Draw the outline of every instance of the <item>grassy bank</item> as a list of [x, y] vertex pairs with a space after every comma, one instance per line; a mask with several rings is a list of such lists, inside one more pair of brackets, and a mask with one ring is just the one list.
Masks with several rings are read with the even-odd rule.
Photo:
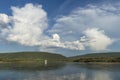
[[35, 62], [40, 63], [44, 63], [44, 59], [45, 61], [46, 59], [50, 62], [73, 62], [88, 63], [102, 64], [111, 63], [120, 63], [120, 52], [114, 53], [116, 52], [112, 53], [94, 53], [82, 55], [70, 57], [66, 57], [62, 55], [58, 54], [43, 52], [17, 52], [15, 53], [1, 53], [0, 56], [0, 63], [7, 63], [11, 62], [24, 63], [37, 63]]
[[42, 62], [47, 59], [47, 60], [52, 62], [55, 61], [53, 62], [58, 61], [65, 61], [66, 59], [66, 57], [62, 55], [58, 54], [49, 53], [45, 52], [18, 52], [14, 53], [1, 53], [0, 56], [0, 62]]
[[69, 61], [74, 62], [88, 63], [120, 63], [120, 53], [119, 52], [115, 52], [113, 53], [94, 53], [83, 55], [71, 57], [69, 57]]

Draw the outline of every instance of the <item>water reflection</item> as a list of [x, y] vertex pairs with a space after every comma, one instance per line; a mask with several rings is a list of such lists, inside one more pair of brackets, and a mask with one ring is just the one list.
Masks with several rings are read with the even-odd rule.
[[[49, 74], [40, 73], [36, 75], [34, 75], [32, 74], [23, 79], [24, 80], [112, 80], [112, 77], [111, 79], [110, 74], [102, 73], [100, 72], [99, 74], [99, 72], [95, 74], [94, 75], [95, 76], [92, 76], [93, 74], [91, 76], [91, 77], [86, 76], [89, 74], [85, 73], [81, 72], [81, 73], [66, 75], [58, 75], [60, 76], [50, 73], [52, 74], [48, 73]], [[20, 78], [19, 80], [21, 80]]]
[[76, 65], [78, 67], [86, 68], [92, 70], [90, 69], [95, 70], [100, 70], [100, 71], [102, 70], [105, 71], [103, 70], [112, 71], [114, 72], [115, 71], [119, 71], [120, 73], [120, 64], [81, 64], [75, 63], [77, 64], [73, 64]]
[[96, 72], [93, 77], [94, 78], [90, 80], [112, 80], [111, 75], [109, 73], [101, 72]]
[[[42, 68], [39, 66], [38, 65], [36, 70], [35, 67], [32, 66], [36, 66], [32, 64], [31, 63], [31, 68], [27, 69], [27, 67], [23, 69], [19, 70], [19, 68], [15, 69], [11, 68], [13, 67], [11, 65], [7, 70], [7, 67], [0, 70], [0, 80], [120, 80], [120, 70], [119, 68], [116, 69], [118, 69], [118, 71], [114, 70], [115, 67], [116, 65], [111, 65], [114, 66], [114, 67], [107, 67], [110, 69], [104, 68], [92, 67], [94, 65], [90, 66], [92, 65], [85, 65], [72, 63], [62, 64], [64, 63], [58, 64], [56, 63], [53, 65], [54, 64], [47, 66], [51, 68], [48, 69], [47, 67], [46, 70], [44, 65], [44, 68], [40, 69], [38, 67], [39, 67]], [[32, 70], [30, 70], [32, 67], [34, 67], [33, 68]], [[116, 66], [119, 67], [118, 66], [120, 67], [120, 65], [119, 65]], [[22, 66], [23, 68], [23, 65]]]
[[64, 64], [66, 63], [56, 62], [52, 63], [52, 62], [47, 64], [46, 66], [44, 63], [36, 62], [30, 62], [26, 63], [22, 62], [24, 63], [0, 63], [0, 70], [7, 70], [5, 69], [10, 70], [30, 70], [28, 71], [33, 70], [33, 71], [37, 70], [41, 70], [39, 71], [46, 70], [52, 70], [61, 68], [66, 65]]

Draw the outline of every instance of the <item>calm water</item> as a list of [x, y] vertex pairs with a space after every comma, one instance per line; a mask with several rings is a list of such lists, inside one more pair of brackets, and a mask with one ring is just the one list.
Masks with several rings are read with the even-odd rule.
[[95, 65], [85, 64], [73, 63], [59, 64], [61, 63], [57, 64], [57, 63], [45, 65], [41, 65], [33, 63], [28, 64], [24, 63], [26, 64], [17, 64], [14, 63], [10, 64], [0, 64], [0, 80], [120, 80], [120, 64], [107, 64]]

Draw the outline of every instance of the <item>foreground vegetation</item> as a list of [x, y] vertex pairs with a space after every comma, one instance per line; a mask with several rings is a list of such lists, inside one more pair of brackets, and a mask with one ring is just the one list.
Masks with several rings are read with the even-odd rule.
[[71, 57], [69, 57], [69, 61], [76, 62], [82, 62], [86, 63], [93, 62], [108, 62], [106, 63], [111, 62], [120, 62], [120, 52], [112, 52], [110, 53], [95, 53], [83, 55]]

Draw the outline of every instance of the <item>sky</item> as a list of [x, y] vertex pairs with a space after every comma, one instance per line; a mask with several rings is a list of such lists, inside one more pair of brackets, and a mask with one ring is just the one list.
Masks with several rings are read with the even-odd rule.
[[4, 0], [0, 2], [0, 53], [11, 52], [35, 51], [49, 52], [61, 54], [67, 56], [72, 56], [90, 53], [109, 52], [119, 52], [120, 50], [120, 30], [120, 1], [118, 0]]

